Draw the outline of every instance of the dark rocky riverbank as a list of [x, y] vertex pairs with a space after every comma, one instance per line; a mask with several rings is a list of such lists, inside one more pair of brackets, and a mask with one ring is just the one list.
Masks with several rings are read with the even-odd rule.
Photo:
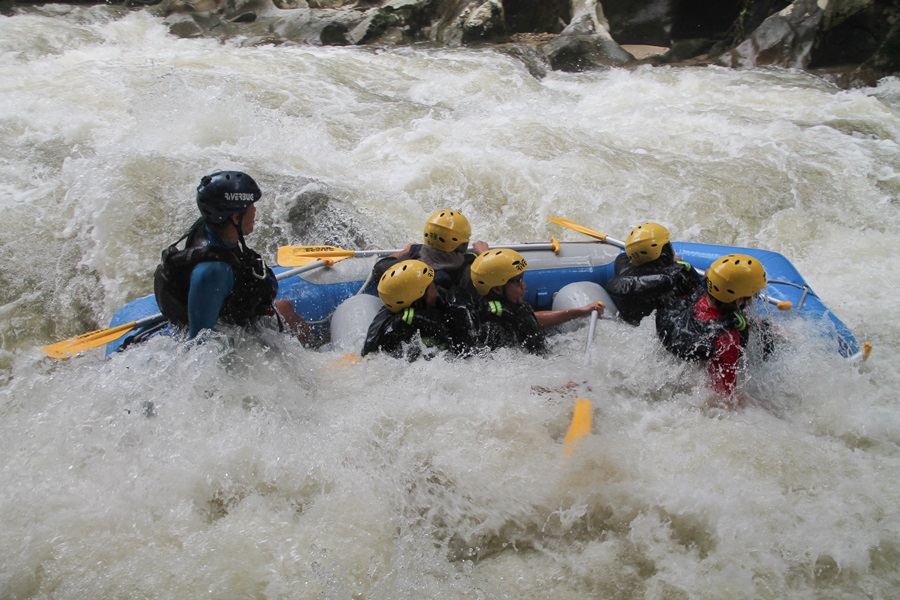
[[[900, 0], [599, 0], [160, 0], [126, 0], [122, 10], [148, 9], [166, 20], [172, 34], [182, 37], [240, 38], [244, 44], [352, 45], [378, 47], [418, 44], [449, 46], [494, 46], [523, 60], [537, 77], [550, 70], [574, 71], [645, 64], [712, 64], [736, 68], [767, 66], [807, 70], [846, 88], [874, 85], [879, 79], [900, 73]], [[40, 3], [6, 1], [0, 2], [3, 14], [14, 14]]]

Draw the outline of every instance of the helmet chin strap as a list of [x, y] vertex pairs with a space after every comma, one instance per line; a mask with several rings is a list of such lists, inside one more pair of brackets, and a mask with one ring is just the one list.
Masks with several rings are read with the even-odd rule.
[[238, 213], [238, 217], [237, 221], [231, 220], [230, 222], [234, 227], [237, 233], [238, 240], [241, 252], [247, 251], [247, 246], [244, 237], [242, 229], [242, 222], [243, 218], [247, 211]]

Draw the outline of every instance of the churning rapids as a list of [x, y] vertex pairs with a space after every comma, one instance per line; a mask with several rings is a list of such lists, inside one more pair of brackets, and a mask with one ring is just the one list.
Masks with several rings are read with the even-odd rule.
[[[0, 598], [92, 598], [559, 599], [614, 598], [890, 598], [900, 586], [900, 318], [900, 80], [884, 79], [877, 88], [843, 91], [799, 71], [650, 68], [532, 77], [517, 60], [491, 50], [256, 47], [170, 37], [161, 21], [143, 12], [50, 6], [29, 15], [0, 17], [0, 199], [4, 217], [0, 223]], [[218, 168], [247, 170], [264, 188], [251, 244], [273, 260], [278, 245], [308, 243], [395, 248], [418, 238], [425, 218], [437, 208], [456, 207], [469, 216], [477, 238], [496, 243], [587, 239], [546, 222], [559, 215], [621, 239], [639, 221], [667, 224], [676, 239], [767, 248], [785, 254], [858, 338], [875, 344], [871, 360], [855, 368], [802, 324], [791, 324], [777, 360], [749, 367], [751, 407], [735, 413], [709, 409], [701, 370], [668, 356], [656, 342], [651, 320], [636, 328], [603, 319], [584, 365], [587, 324], [557, 333], [548, 359], [503, 350], [487, 358], [405, 362], [381, 356], [343, 367], [335, 350], [313, 351], [276, 332], [222, 332], [192, 350], [164, 337], [105, 361], [99, 349], [63, 362], [46, 359], [39, 346], [106, 325], [117, 307], [149, 292], [160, 249], [175, 240], [195, 217], [193, 191], [201, 175]], [[577, 394], [594, 401], [594, 430], [565, 462], [561, 445]]]

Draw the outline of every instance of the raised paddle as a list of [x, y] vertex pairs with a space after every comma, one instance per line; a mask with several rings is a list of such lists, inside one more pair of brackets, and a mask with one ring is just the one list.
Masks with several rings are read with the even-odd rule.
[[549, 217], [548, 220], [549, 221], [574, 230], [599, 240], [600, 242], [605, 243], [624, 249], [626, 244], [622, 241], [611, 238], [605, 234], [588, 228], [563, 218], [555, 217]]
[[[599, 241], [624, 249], [626, 245], [622, 241], [611, 238], [603, 233], [595, 231], [586, 227], [563, 218], [551, 217], [547, 220], [574, 230], [599, 240]], [[765, 301], [774, 306], [779, 310], [784, 311], [790, 310], [793, 306], [792, 302], [788, 301], [779, 301], [768, 296], [764, 296]], [[705, 273], [703, 270], [695, 268], [702, 277]]]
[[[279, 266], [290, 267], [306, 264], [311, 260], [327, 258], [337, 261], [352, 257], [358, 257], [381, 256], [393, 254], [404, 251], [401, 249], [375, 250], [350, 250], [324, 245], [319, 246], [283, 246], [278, 249], [277, 259]], [[495, 247], [515, 250], [520, 252], [525, 251], [550, 250], [558, 254], [560, 250], [559, 242], [554, 239], [549, 243], [501, 244]]]
[[[95, 348], [116, 340], [131, 331], [163, 322], [167, 319], [159, 313], [139, 320], [119, 325], [115, 327], [97, 330], [86, 333], [52, 344], [41, 347], [49, 357], [57, 359], [64, 359], [83, 351]], [[279, 280], [324, 266], [331, 266], [334, 261], [329, 259], [320, 259], [315, 262], [277, 274], [275, 278]]]

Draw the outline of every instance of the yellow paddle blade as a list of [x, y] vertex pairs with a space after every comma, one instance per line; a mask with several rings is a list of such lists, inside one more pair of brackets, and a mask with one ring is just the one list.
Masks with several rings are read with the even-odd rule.
[[348, 367], [353, 366], [360, 363], [362, 359], [359, 355], [352, 353], [348, 353], [336, 361], [335, 360], [334, 366], [338, 368], [344, 368]]
[[577, 398], [573, 412], [573, 416], [565, 437], [564, 454], [566, 457], [573, 453], [581, 439], [590, 432], [592, 425], [592, 402], [583, 398]]
[[281, 246], [278, 250], [278, 264], [283, 267], [301, 267], [322, 259], [328, 259], [336, 262], [352, 256], [357, 252], [353, 250], [346, 250], [332, 246]]
[[555, 223], [574, 230], [604, 242], [606, 241], [607, 235], [588, 228], [563, 218], [553, 217], [549, 217], [548, 221]]
[[[783, 311], [791, 310], [792, 306], [792, 302], [788, 301], [775, 301], [774, 303], [778, 310]], [[770, 298], [769, 302], [772, 303], [772, 301]]]
[[872, 351], [873, 346], [870, 341], [865, 341], [862, 348], [859, 352], [849, 357], [848, 356], [848, 360], [856, 362], [857, 361], [862, 362], [867, 361]]
[[97, 330], [82, 334], [41, 348], [51, 358], [63, 359], [83, 351], [101, 346], [118, 339], [139, 326], [135, 320], [128, 323], [111, 328]]
[[321, 259], [328, 259], [336, 262], [354, 256], [355, 251], [342, 249], [330, 246], [283, 246], [278, 248], [277, 261], [280, 266], [289, 267], [305, 266]]

